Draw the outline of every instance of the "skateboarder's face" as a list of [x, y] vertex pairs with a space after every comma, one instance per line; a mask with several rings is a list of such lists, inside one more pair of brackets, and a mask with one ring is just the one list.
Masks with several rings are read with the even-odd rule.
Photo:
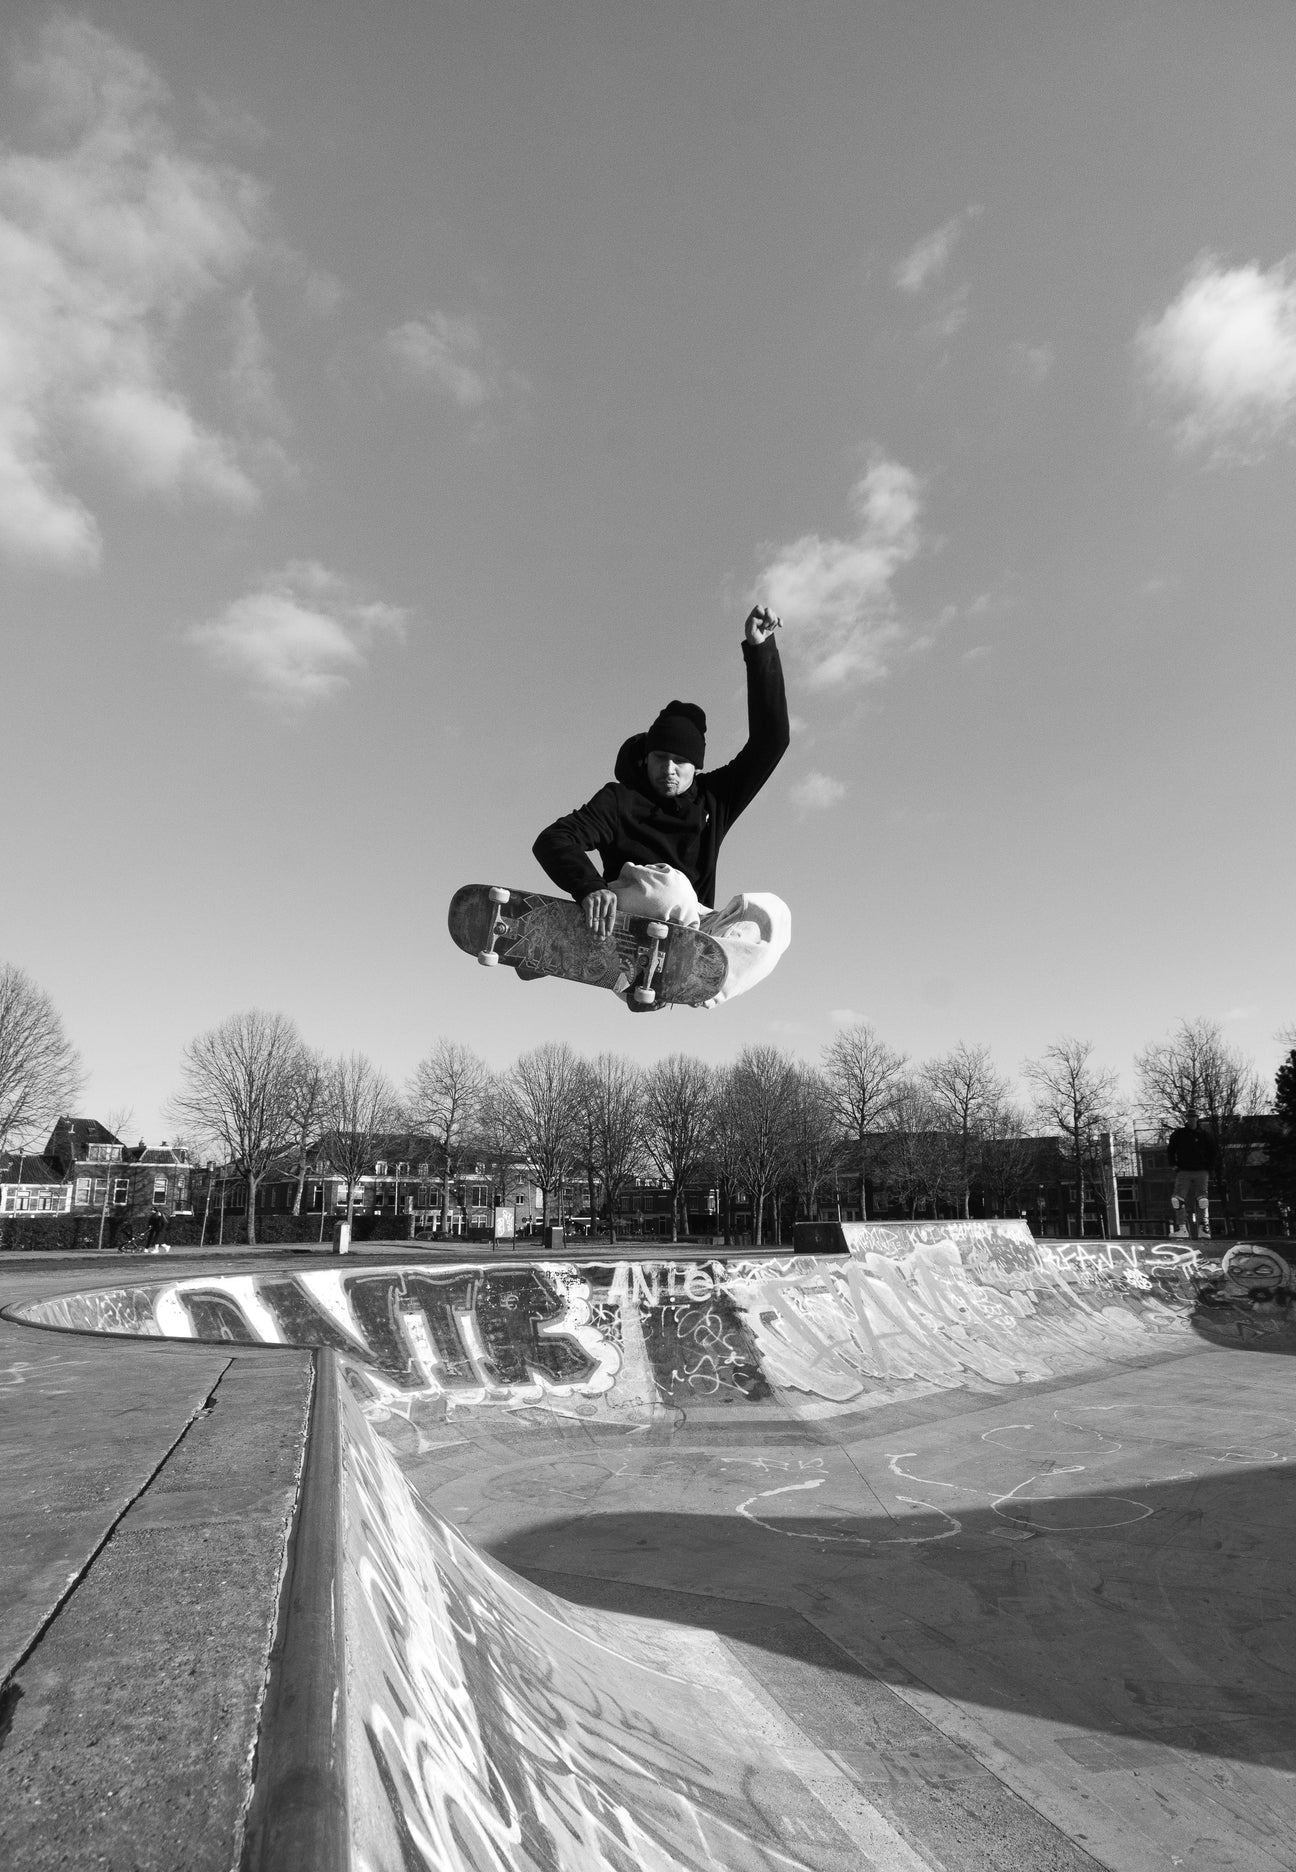
[[691, 787], [697, 770], [695, 765], [662, 750], [650, 750], [645, 757], [645, 766], [650, 785], [663, 797], [675, 797], [683, 794]]

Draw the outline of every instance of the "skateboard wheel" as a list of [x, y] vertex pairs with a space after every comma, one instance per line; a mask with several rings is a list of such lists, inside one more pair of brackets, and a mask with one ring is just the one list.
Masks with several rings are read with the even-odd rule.
[[656, 1002], [657, 996], [656, 991], [651, 988], [641, 986], [634, 989], [633, 997], [639, 1005], [650, 1005]]
[[500, 958], [497, 952], [490, 950], [478, 953], [477, 960], [482, 966], [489, 967], [498, 966]]
[[648, 923], [646, 933], [651, 940], [665, 940], [670, 934], [669, 927], [665, 924], [658, 922]]
[[510, 892], [508, 888], [502, 887], [490, 887], [488, 893], [490, 901], [497, 904], [506, 904], [510, 899]]

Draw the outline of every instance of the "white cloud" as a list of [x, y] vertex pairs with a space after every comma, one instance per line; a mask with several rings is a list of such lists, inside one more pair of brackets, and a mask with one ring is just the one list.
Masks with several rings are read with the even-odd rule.
[[1186, 447], [1206, 447], [1223, 458], [1252, 456], [1291, 426], [1296, 414], [1296, 255], [1265, 271], [1253, 264], [1228, 268], [1204, 254], [1178, 294], [1158, 319], [1145, 321], [1136, 338], [1136, 349], [1149, 382], [1170, 413], [1181, 441]]
[[918, 241], [894, 268], [892, 278], [897, 289], [909, 295], [916, 295], [927, 289], [946, 269], [966, 225], [983, 213], [981, 204], [973, 204]]
[[953, 218], [919, 241], [894, 268], [893, 279], [898, 289], [909, 294], [918, 294], [943, 271], [948, 263], [961, 232], [963, 219], [961, 215]]
[[467, 410], [479, 408], [498, 394], [505, 379], [498, 361], [488, 348], [471, 320], [433, 312], [423, 318], [410, 320], [387, 333], [387, 347], [395, 359], [418, 381], [449, 396], [459, 407]]
[[845, 796], [846, 788], [843, 783], [819, 771], [812, 771], [791, 787], [790, 794], [793, 801], [803, 812], [826, 809], [836, 804]]
[[967, 323], [970, 307], [970, 288], [965, 283], [938, 299], [932, 317], [923, 324], [922, 334], [929, 339], [946, 340], [953, 338]]
[[1032, 346], [1018, 340], [1009, 347], [1009, 365], [1014, 374], [1029, 383], [1041, 384], [1050, 376], [1055, 366], [1056, 358], [1054, 347], [1047, 343]]
[[108, 383], [84, 397], [78, 418], [88, 437], [138, 492], [166, 494], [190, 486], [237, 508], [254, 505], [259, 495], [225, 438], [202, 429], [180, 397], [144, 382], [119, 381]]
[[0, 548], [16, 558], [70, 568], [93, 566], [102, 551], [97, 521], [65, 480], [67, 458], [88, 450], [106, 459], [132, 489], [149, 495], [196, 495], [239, 510], [256, 504], [260, 491], [235, 442], [203, 423], [176, 379], [177, 339], [198, 305], [235, 289], [260, 254], [261, 191], [243, 172], [185, 151], [166, 120], [166, 88], [149, 63], [86, 20], [57, 14], [15, 70], [16, 83], [34, 105], [46, 154], [0, 150]]
[[253, 292], [249, 289], [236, 300], [231, 311], [232, 353], [227, 375], [234, 403], [243, 419], [252, 427], [284, 432], [291, 426], [278, 392], [270, 359], [270, 346], [262, 324]]
[[798, 663], [811, 686], [822, 687], [882, 680], [890, 657], [911, 634], [894, 607], [892, 584], [897, 574], [921, 550], [920, 485], [915, 474], [897, 462], [877, 458], [852, 491], [851, 500], [857, 524], [854, 534], [844, 539], [808, 534], [783, 548], [759, 576], [754, 597], [784, 619], [788, 657]]
[[856, 1024], [862, 1021], [863, 1017], [859, 1012], [849, 1007], [839, 1007], [829, 1010], [829, 1018], [835, 1025], [846, 1026]]
[[186, 636], [218, 666], [246, 680], [258, 698], [272, 705], [298, 710], [331, 699], [366, 669], [370, 652], [382, 639], [403, 638], [408, 614], [397, 607], [361, 598], [347, 583], [316, 562], [295, 562], [228, 606], [217, 618], [191, 628]]

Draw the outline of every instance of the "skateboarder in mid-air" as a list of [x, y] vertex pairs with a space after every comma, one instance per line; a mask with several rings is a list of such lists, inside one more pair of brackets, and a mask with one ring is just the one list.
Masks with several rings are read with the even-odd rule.
[[[746, 669], [749, 732], [745, 746], [726, 766], [704, 772], [706, 716], [698, 705], [674, 700], [667, 704], [646, 731], [630, 736], [617, 754], [614, 777], [583, 806], [551, 823], [534, 842], [534, 854], [549, 877], [583, 906], [587, 926], [595, 935], [609, 936], [618, 916], [652, 916], [702, 930], [719, 940], [729, 960], [723, 989], [707, 1005], [729, 999], [754, 985], [772, 970], [790, 941], [790, 912], [780, 898], [768, 893], [742, 894], [716, 910], [716, 863], [722, 840], [777, 766], [790, 741], [783, 675], [774, 636], [780, 620], [758, 607], [746, 619], [743, 652]], [[593, 852], [601, 859], [601, 874], [588, 855]]]

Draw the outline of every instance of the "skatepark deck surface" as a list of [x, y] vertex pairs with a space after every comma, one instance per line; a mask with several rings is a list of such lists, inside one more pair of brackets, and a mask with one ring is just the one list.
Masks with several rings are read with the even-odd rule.
[[847, 1225], [840, 1256], [680, 1256], [616, 1249], [562, 1262], [417, 1260], [388, 1243], [363, 1256], [233, 1255], [199, 1264], [15, 1266], [0, 1273], [4, 1690], [0, 1704], [0, 1852], [14, 1865], [424, 1868], [933, 1868], [1263, 1868], [1296, 1866], [1292, 1571], [1295, 1338], [1284, 1303], [1206, 1287], [1188, 1244], [1034, 1243], [1023, 1224]]

